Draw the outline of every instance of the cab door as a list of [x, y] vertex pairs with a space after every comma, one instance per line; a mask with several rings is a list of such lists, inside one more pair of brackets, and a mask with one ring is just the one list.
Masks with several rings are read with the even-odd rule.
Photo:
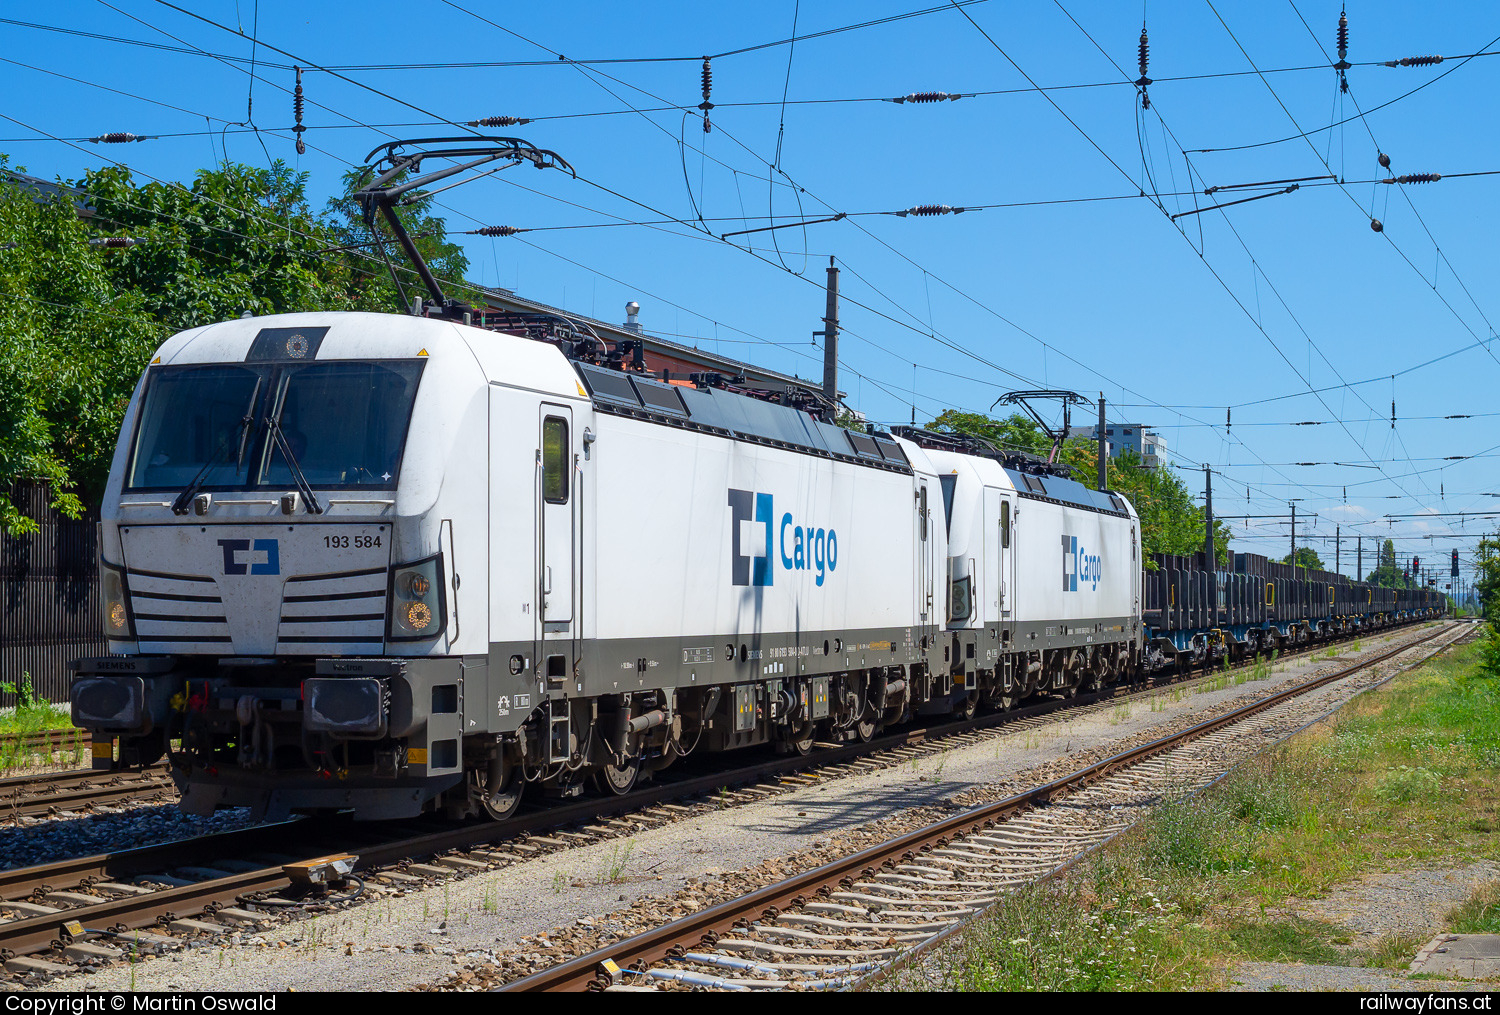
[[929, 491], [927, 479], [918, 477], [917, 484], [915, 521], [916, 531], [916, 609], [919, 625], [925, 627], [933, 623], [933, 544], [930, 520]]
[[[578, 583], [576, 579], [578, 497], [576, 478], [572, 410], [566, 406], [544, 403], [540, 406], [539, 443], [536, 459], [538, 518], [536, 592], [543, 644], [539, 653], [544, 658], [562, 653], [572, 660], [571, 643], [578, 637], [577, 622]], [[548, 676], [557, 677], [555, 661], [548, 659]]]
[[998, 542], [999, 580], [998, 598], [1001, 618], [1007, 620], [1011, 619], [1015, 596], [1015, 555], [1013, 547], [1014, 515], [1014, 501], [1003, 492], [997, 490], [998, 502]]

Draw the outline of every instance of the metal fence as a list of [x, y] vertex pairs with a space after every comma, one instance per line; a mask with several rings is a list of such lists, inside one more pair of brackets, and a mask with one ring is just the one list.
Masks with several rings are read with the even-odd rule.
[[[9, 496], [20, 510], [40, 523], [38, 532], [16, 538], [0, 533], [0, 681], [19, 685], [25, 676], [39, 696], [52, 701], [65, 701], [68, 695], [68, 663], [77, 657], [108, 654], [100, 619], [97, 561], [97, 513], [91, 512], [77, 521], [64, 518], [48, 506], [48, 490], [44, 484], [25, 482], [12, 486]], [[0, 692], [0, 707], [15, 704], [15, 694]]]

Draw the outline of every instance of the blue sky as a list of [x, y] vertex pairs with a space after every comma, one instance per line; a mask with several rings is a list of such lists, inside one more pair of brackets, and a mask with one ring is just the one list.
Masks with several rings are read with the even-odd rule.
[[[1335, 524], [1344, 532], [1343, 570], [1353, 573], [1354, 537], [1396, 538], [1400, 555], [1446, 560], [1496, 521], [1385, 515], [1500, 509], [1500, 347], [1492, 196], [1500, 168], [1494, 96], [1500, 71], [1500, 54], [1500, 11], [1488, 4], [1349, 3], [1348, 94], [1330, 67], [1341, 5], [1330, 1], [975, 3], [825, 35], [830, 30], [940, 6], [936, 1], [705, 3], [408, 4], [265, 0], [180, 4], [222, 28], [153, 0], [81, 2], [10, 10], [1, 68], [0, 149], [37, 176], [72, 178], [117, 159], [144, 177], [181, 180], [224, 157], [259, 165], [278, 157], [307, 172], [315, 205], [337, 189], [341, 173], [386, 139], [469, 133], [452, 123], [506, 114], [534, 121], [501, 130], [562, 154], [580, 176], [515, 168], [441, 195], [450, 230], [507, 224], [533, 230], [504, 240], [466, 237], [472, 278], [577, 312], [618, 321], [633, 298], [647, 329], [783, 371], [820, 377], [824, 269], [831, 254], [842, 268], [842, 388], [871, 420], [924, 422], [948, 406], [983, 411], [1005, 390], [1046, 386], [1106, 395], [1112, 420], [1154, 425], [1184, 470], [1212, 464], [1218, 514], [1279, 514], [1298, 497], [1299, 530], [1331, 565]], [[1285, 523], [1235, 522], [1236, 550], [1286, 554]], [[308, 154], [296, 156], [290, 131], [294, 63], [304, 71]], [[1150, 35], [1150, 110], [1133, 87], [1143, 16]], [[702, 55], [713, 53], [712, 132], [705, 134], [698, 111]], [[845, 220], [719, 240], [722, 233], [840, 213]], [[971, 210], [932, 218], [882, 214], [927, 203]], [[877, 101], [927, 90], [965, 95], [926, 105]], [[114, 130], [157, 138], [125, 146], [77, 141]], [[1384, 186], [1373, 179], [1440, 172], [1442, 182]], [[1391, 69], [1374, 63], [1436, 53], [1439, 65]], [[1266, 193], [1263, 199], [1172, 220], [1180, 212]]]

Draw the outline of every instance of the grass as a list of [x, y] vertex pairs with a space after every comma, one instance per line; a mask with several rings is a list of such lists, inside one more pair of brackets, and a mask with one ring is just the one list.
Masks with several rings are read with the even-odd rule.
[[[16, 695], [17, 705], [11, 708], [0, 709], [0, 772], [53, 760], [46, 753], [26, 748], [11, 738], [55, 730], [73, 731], [75, 741], [71, 752], [77, 761], [82, 762], [82, 739], [85, 734], [72, 726], [69, 709], [51, 703], [36, 694], [31, 682], [29, 673], [24, 673], [19, 683], [8, 682], [0, 683], [0, 692]], [[70, 753], [64, 747], [61, 753]]]
[[1480, 886], [1471, 897], [1450, 915], [1449, 930], [1454, 933], [1465, 934], [1500, 934], [1500, 885], [1491, 883]]
[[73, 730], [69, 709], [55, 705], [36, 695], [29, 673], [23, 673], [20, 682], [0, 682], [0, 693], [14, 694], [18, 702], [14, 708], [0, 709], [0, 735], [24, 734], [58, 729]]
[[0, 735], [12, 735], [57, 730], [73, 730], [69, 709], [48, 703], [43, 703], [24, 709], [0, 709]]
[[[1246, 960], [1376, 966], [1402, 971], [1422, 942], [1414, 935], [1392, 935], [1360, 948], [1349, 928], [1300, 915], [1293, 900], [1319, 897], [1367, 872], [1417, 869], [1500, 858], [1500, 678], [1482, 676], [1475, 646], [1458, 649], [1349, 704], [1336, 716], [1247, 764], [1207, 792], [1161, 803], [1146, 821], [1057, 881], [1023, 888], [1006, 896], [951, 948], [947, 984], [957, 990], [1180, 990], [1224, 987], [1234, 962]], [[1448, 920], [1452, 932], [1500, 932], [1500, 883], [1481, 886]]]
[[614, 844], [608, 857], [603, 859], [597, 880], [597, 885], [616, 884], [630, 880], [626, 872], [634, 846], [634, 840], [629, 840], [622, 846], [618, 843]]

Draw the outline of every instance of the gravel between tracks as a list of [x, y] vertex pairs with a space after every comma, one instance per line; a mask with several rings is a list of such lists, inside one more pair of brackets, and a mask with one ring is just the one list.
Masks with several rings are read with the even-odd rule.
[[[45, 990], [261, 990], [482, 989], [589, 945], [617, 939], [931, 821], [951, 809], [1004, 796], [1234, 707], [1236, 700], [1338, 666], [1353, 655], [1345, 648], [1340, 659], [1281, 663], [1269, 678], [1205, 693], [1161, 691], [1149, 698], [1096, 707], [1044, 726], [1002, 732], [974, 745], [864, 775], [845, 777], [609, 841], [543, 855], [533, 860], [419, 889], [371, 888], [372, 902], [251, 933], [236, 933], [130, 969], [121, 964], [53, 981]], [[1421, 629], [1365, 639], [1364, 656], [1429, 632]]]
[[21, 818], [14, 824], [0, 829], [0, 871], [156, 843], [201, 837], [252, 825], [247, 808], [220, 811], [209, 818], [184, 815], [174, 803], [162, 803], [121, 810], [101, 810], [96, 813], [76, 813], [45, 818]]

